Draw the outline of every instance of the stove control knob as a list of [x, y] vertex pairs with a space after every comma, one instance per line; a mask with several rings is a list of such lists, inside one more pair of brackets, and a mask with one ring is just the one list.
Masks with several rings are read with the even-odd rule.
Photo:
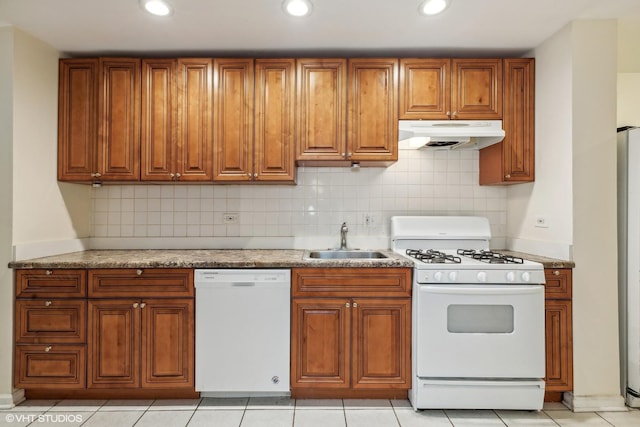
[[521, 277], [524, 282], [529, 282], [531, 280], [531, 276], [529, 272], [523, 272]]
[[511, 271], [506, 273], [506, 280], [509, 282], [514, 282], [515, 280], [515, 273]]
[[448, 278], [450, 282], [455, 282], [457, 279], [457, 272], [453, 271], [448, 273]]
[[487, 273], [483, 271], [479, 272], [478, 272], [477, 276], [477, 280], [480, 282], [486, 282], [487, 280]]
[[438, 271], [434, 273], [434, 280], [438, 282], [442, 281], [443, 275], [443, 273], [439, 271]]

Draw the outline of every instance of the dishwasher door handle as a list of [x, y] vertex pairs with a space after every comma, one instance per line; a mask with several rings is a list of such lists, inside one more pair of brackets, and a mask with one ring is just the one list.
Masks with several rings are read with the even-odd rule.
[[257, 284], [254, 282], [232, 282], [231, 285], [234, 286], [254, 286]]

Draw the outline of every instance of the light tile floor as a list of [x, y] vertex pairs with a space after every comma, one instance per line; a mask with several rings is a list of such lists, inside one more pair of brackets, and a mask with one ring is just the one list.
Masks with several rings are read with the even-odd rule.
[[27, 401], [12, 409], [0, 411], [0, 426], [69, 427], [186, 427], [293, 427], [363, 427], [518, 426], [597, 426], [640, 427], [640, 410], [632, 409], [626, 412], [599, 412], [573, 413], [560, 404], [546, 404], [542, 411], [441, 410], [414, 411], [407, 400], [363, 400], [357, 399], [297, 400], [285, 398], [236, 398], [230, 399], [205, 398], [192, 400], [35, 400]]

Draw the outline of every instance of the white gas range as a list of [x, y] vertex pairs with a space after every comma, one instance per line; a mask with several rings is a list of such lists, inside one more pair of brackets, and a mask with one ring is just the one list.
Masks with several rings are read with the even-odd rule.
[[540, 410], [543, 404], [545, 367], [544, 322], [544, 270], [541, 264], [489, 251], [490, 229], [488, 219], [481, 217], [439, 216], [391, 217], [391, 249], [414, 260], [412, 322], [412, 387], [408, 396], [415, 409], [439, 408], [462, 409], [507, 409]]

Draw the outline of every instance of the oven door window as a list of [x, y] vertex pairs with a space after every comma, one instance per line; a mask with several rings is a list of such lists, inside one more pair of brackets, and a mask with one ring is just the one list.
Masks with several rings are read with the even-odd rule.
[[500, 305], [490, 304], [486, 305], [470, 304], [452, 304], [447, 307], [447, 330], [451, 333], [512, 333], [514, 330], [514, 307], [511, 305]]
[[434, 378], [541, 378], [545, 375], [544, 336], [545, 329], [544, 308], [544, 285], [494, 285], [460, 284], [456, 285], [420, 285], [414, 298], [414, 332], [418, 376]]

